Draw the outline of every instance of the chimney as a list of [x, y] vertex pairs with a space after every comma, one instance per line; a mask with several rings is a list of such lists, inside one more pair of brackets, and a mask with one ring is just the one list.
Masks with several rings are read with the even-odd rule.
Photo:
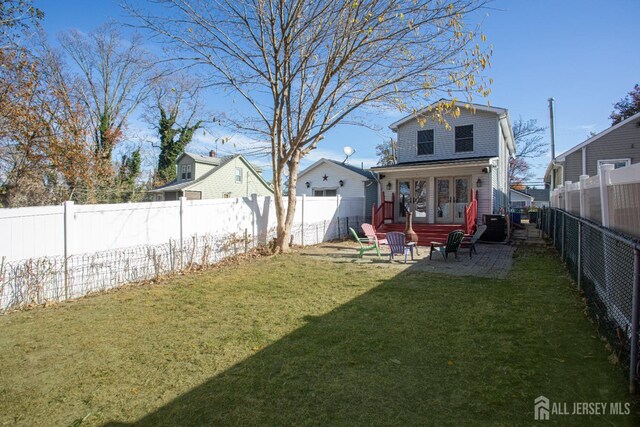
[[209, 157], [215, 158], [216, 156], [216, 152], [215, 150], [211, 150], [209, 153]]

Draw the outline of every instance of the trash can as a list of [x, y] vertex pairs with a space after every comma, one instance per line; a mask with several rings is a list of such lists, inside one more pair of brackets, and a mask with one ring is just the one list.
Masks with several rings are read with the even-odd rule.
[[480, 240], [486, 241], [497, 242], [503, 242], [506, 238], [507, 233], [506, 226], [506, 219], [504, 215], [483, 215], [484, 223], [487, 227]]
[[511, 213], [511, 219], [513, 223], [520, 224], [521, 222], [521, 214], [519, 211], [515, 211]]

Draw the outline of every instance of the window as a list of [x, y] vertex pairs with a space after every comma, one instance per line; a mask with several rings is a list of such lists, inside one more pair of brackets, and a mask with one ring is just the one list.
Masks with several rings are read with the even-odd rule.
[[235, 183], [242, 183], [243, 177], [243, 169], [240, 167], [236, 167], [235, 170]]
[[599, 160], [597, 161], [598, 171], [598, 175], [600, 172], [601, 165], [610, 164], [614, 165], [614, 169], [617, 169], [631, 165], [630, 164], [630, 159], [626, 158], [628, 159], [615, 159]]
[[226, 199], [226, 198], [230, 198], [231, 194], [230, 192], [224, 192], [222, 195], [222, 197]]
[[183, 180], [186, 179], [186, 165], [182, 165], [181, 172], [182, 170], [182, 175], [181, 177]]
[[417, 155], [432, 155], [434, 152], [434, 132], [433, 128], [428, 130], [421, 130], [417, 132]]
[[337, 194], [337, 189], [314, 189], [313, 194], [314, 196], [319, 197], [335, 197]]
[[187, 172], [186, 170], [187, 179], [191, 179], [192, 175], [192, 169], [191, 171], [192, 165], [190, 164], [188, 165], [187, 166]]
[[474, 150], [473, 143], [473, 125], [467, 125], [463, 126], [455, 126], [455, 152], [470, 152]]

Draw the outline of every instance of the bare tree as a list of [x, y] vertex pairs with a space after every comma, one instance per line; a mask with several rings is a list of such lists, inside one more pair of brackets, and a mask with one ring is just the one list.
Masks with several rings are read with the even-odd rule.
[[[483, 0], [338, 1], [334, 0], [257, 0], [247, 1], [161, 0], [154, 2], [166, 7], [165, 11], [137, 9], [130, 4], [127, 9], [148, 29], [172, 46], [177, 60], [208, 70], [211, 84], [238, 97], [248, 113], [241, 117], [228, 117], [228, 122], [254, 138], [270, 143], [277, 222], [276, 251], [287, 251], [296, 204], [296, 186], [300, 159], [316, 147], [327, 132], [342, 123], [356, 111], [365, 107], [370, 114], [379, 106], [390, 106], [416, 111], [421, 101], [442, 94], [455, 98], [455, 93], [487, 95], [489, 91], [480, 74], [488, 64], [490, 49], [482, 48], [485, 37], [475, 28], [468, 28], [464, 21], [485, 4]], [[439, 118], [455, 111], [452, 103], [442, 103], [431, 113]], [[285, 206], [283, 185], [285, 168], [289, 171], [288, 200]]]
[[514, 121], [512, 126], [516, 148], [516, 156], [510, 160], [510, 180], [512, 187], [524, 187], [524, 182], [532, 178], [529, 162], [532, 159], [541, 157], [548, 152], [548, 147], [544, 140], [543, 135], [546, 130], [546, 127], [537, 126], [537, 119], [523, 120], [521, 117]]
[[143, 40], [139, 35], [127, 40], [123, 39], [117, 27], [113, 24], [107, 24], [87, 35], [74, 30], [63, 33], [58, 37], [62, 48], [66, 51], [80, 71], [84, 84], [81, 99], [90, 115], [96, 157], [99, 175], [109, 179], [113, 174], [112, 153], [114, 148], [122, 139], [128, 118], [145, 99], [151, 90], [151, 86], [153, 62], [150, 56], [143, 46]]
[[377, 145], [376, 146], [376, 154], [378, 157], [378, 166], [388, 166], [393, 165], [397, 163], [397, 159], [396, 155], [397, 151], [397, 141], [391, 138]]

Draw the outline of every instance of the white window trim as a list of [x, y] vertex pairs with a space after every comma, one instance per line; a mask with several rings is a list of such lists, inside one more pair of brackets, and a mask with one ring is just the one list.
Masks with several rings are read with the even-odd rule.
[[339, 194], [338, 192], [338, 188], [336, 187], [322, 187], [318, 188], [312, 188], [312, 193], [311, 193], [313, 197], [335, 197], [335, 196], [315, 196], [315, 192], [317, 191], [321, 191], [325, 192], [328, 190], [332, 190], [336, 191], [336, 196]]
[[[421, 129], [416, 132], [416, 156], [424, 157], [431, 156], [435, 156], [435, 142], [436, 136], [435, 129], [434, 129]], [[424, 154], [419, 154], [419, 144], [420, 146], [419, 138], [418, 136], [420, 131], [428, 131], [430, 130], [433, 132], [432, 149], [433, 147], [432, 153]]]
[[[243, 182], [243, 168], [239, 167], [236, 167], [235, 170], [235, 183], [240, 184]], [[238, 175], [238, 170], [241, 173], [239, 174]]]
[[631, 162], [631, 158], [621, 158], [617, 159], [603, 159], [597, 160], [597, 170], [598, 176], [600, 173], [601, 165], [604, 164], [613, 164], [621, 162], [625, 162], [626, 163], [625, 167], [630, 166]]

